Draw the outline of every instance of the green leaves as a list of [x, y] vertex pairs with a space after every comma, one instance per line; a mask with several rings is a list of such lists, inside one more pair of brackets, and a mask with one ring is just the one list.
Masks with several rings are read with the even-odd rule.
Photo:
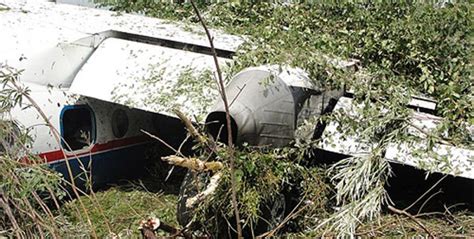
[[[472, 35], [473, 29], [472, 4], [463, 1], [445, 5], [426, 3], [397, 2], [291, 3], [241, 2], [237, 3], [218, 3], [199, 6], [207, 22], [214, 28], [222, 28], [231, 33], [245, 35], [248, 40], [240, 48], [228, 75], [232, 75], [246, 67], [267, 64], [289, 65], [302, 68], [309, 74], [314, 83], [328, 89], [345, 87], [353, 90], [357, 103], [365, 102], [366, 107], [360, 110], [358, 119], [336, 114], [332, 117], [345, 125], [345, 133], [355, 135], [361, 140], [368, 140], [379, 146], [379, 150], [366, 157], [366, 161], [344, 161], [334, 166], [340, 171], [334, 178], [340, 201], [345, 201], [336, 217], [340, 223], [334, 225], [337, 230], [351, 233], [360, 219], [376, 215], [380, 210], [385, 193], [383, 186], [389, 171], [387, 163], [380, 155], [387, 142], [401, 142], [410, 139], [401, 124], [412, 113], [405, 107], [411, 95], [424, 95], [438, 100], [437, 113], [445, 119], [432, 139], [448, 138], [450, 142], [472, 147], [472, 137], [466, 129], [468, 124], [474, 124], [474, 90], [472, 72]], [[301, 169], [291, 162], [281, 160], [272, 152], [266, 154], [244, 151], [237, 157], [240, 197], [253, 200], [257, 189], [264, 196], [279, 188], [271, 186], [273, 176], [284, 182], [289, 182], [287, 175], [307, 175], [308, 169]], [[192, 14], [186, 13], [186, 4], [172, 5], [153, 8], [132, 6], [131, 11], [149, 11], [149, 15], [193, 22]], [[355, 73], [338, 70], [328, 62], [327, 57], [343, 59], [354, 58], [360, 61], [362, 70]], [[312, 145], [297, 145], [298, 149], [287, 149], [291, 151], [306, 151]], [[126, 6], [128, 1], [118, 1], [117, 6]], [[170, 12], [171, 8], [183, 10], [176, 13]], [[306, 193], [312, 191], [305, 188]]]

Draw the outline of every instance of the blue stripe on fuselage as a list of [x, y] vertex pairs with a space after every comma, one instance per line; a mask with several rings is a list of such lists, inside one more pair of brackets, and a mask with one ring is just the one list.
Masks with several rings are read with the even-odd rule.
[[[80, 156], [79, 159], [69, 159], [68, 162], [75, 180], [75, 184], [80, 188], [84, 188], [86, 183], [90, 183], [91, 175], [94, 188], [99, 187], [122, 180], [127, 180], [136, 178], [141, 175], [146, 174], [146, 150], [152, 146], [152, 143], [148, 143], [110, 150], [100, 153], [96, 153], [92, 155]], [[68, 167], [66, 161], [50, 163], [49, 167], [59, 172], [69, 181], [71, 181], [68, 171]]]

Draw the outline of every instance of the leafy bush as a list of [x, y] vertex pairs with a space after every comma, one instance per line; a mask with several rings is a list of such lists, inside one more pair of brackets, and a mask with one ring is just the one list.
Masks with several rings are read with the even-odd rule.
[[[238, 207], [241, 217], [244, 234], [255, 237], [277, 226], [273, 220], [279, 215], [271, 215], [269, 210], [278, 210], [281, 202], [285, 200], [283, 210], [285, 216], [292, 215], [286, 228], [293, 230], [300, 230], [307, 226], [314, 226], [317, 221], [307, 221], [304, 215], [329, 215], [330, 207], [329, 200], [331, 193], [330, 187], [326, 179], [325, 171], [320, 168], [309, 168], [298, 162], [297, 153], [291, 152], [286, 149], [271, 150], [262, 148], [258, 149], [247, 146], [235, 151], [236, 167], [235, 173], [238, 203]], [[231, 175], [229, 167], [221, 169], [222, 178], [218, 188], [213, 195], [205, 199], [198, 206], [194, 215], [194, 221], [199, 226], [199, 230], [215, 236], [227, 235], [227, 220], [232, 220], [234, 211], [232, 206], [229, 202], [231, 197]], [[230, 156], [225, 147], [220, 147], [214, 159], [226, 162]], [[206, 153], [199, 155], [203, 160], [213, 156]], [[202, 174], [192, 176], [201, 178], [202, 183], [206, 184]], [[294, 213], [295, 209], [301, 210], [308, 214]], [[193, 182], [193, 184], [200, 184], [201, 182]], [[199, 192], [205, 188], [198, 188]]]
[[[58, 173], [53, 172], [44, 165], [34, 164], [38, 159], [28, 154], [26, 147], [31, 141], [24, 129], [19, 128], [15, 123], [8, 118], [8, 113], [12, 108], [21, 103], [24, 94], [28, 93], [27, 89], [19, 90], [11, 85], [16, 81], [19, 74], [20, 73], [4, 65], [0, 65], [0, 80], [4, 87], [0, 92], [0, 117], [0, 216], [0, 235], [7, 235], [19, 237], [31, 237], [35, 235], [46, 236], [56, 236], [58, 233], [58, 229], [55, 224], [57, 219], [50, 209], [54, 205], [58, 207], [58, 201], [62, 199], [65, 195], [62, 185], [62, 178]], [[30, 162], [32, 164], [26, 167], [26, 162]]]
[[[412, 94], [431, 97], [438, 101], [437, 114], [445, 120], [429, 138], [442, 139], [456, 145], [473, 148], [471, 133], [465, 128], [474, 123], [474, 89], [472, 74], [472, 4], [466, 2], [444, 3], [395, 2], [294, 3], [280, 2], [245, 1], [241, 2], [229, 2], [199, 5], [200, 11], [210, 26], [223, 29], [230, 33], [245, 35], [247, 40], [239, 49], [230, 75], [246, 67], [267, 64], [280, 64], [301, 67], [309, 73], [312, 79], [327, 89], [345, 86], [354, 89], [356, 101], [368, 103], [372, 98], [371, 109], [361, 111], [363, 122], [352, 122], [347, 128], [363, 127], [364, 137], [377, 141], [378, 149], [370, 158], [379, 159], [387, 142], [405, 140], [400, 126], [400, 119], [407, 120], [406, 104]], [[344, 171], [363, 177], [364, 168], [371, 170], [367, 176], [373, 180], [371, 186], [341, 206], [346, 206], [352, 203], [356, 206], [346, 210], [352, 215], [367, 215], [371, 217], [380, 211], [380, 205], [384, 192], [382, 185], [391, 170], [385, 161], [374, 160], [375, 164], [359, 164], [349, 161], [339, 164], [335, 185], [339, 190], [353, 192], [347, 185], [359, 185], [352, 182], [342, 185], [343, 179], [352, 180]], [[131, 2], [119, 1], [113, 6], [116, 10], [141, 12], [147, 15], [193, 23], [197, 22], [189, 3], [172, 4], [144, 0]], [[277, 190], [272, 184], [260, 185], [261, 180], [254, 181], [262, 172], [244, 179], [241, 175], [251, 175], [259, 167], [271, 172], [277, 171], [279, 162], [267, 162], [265, 156], [252, 158], [253, 152], [246, 152], [237, 168], [237, 174], [249, 191], [243, 190], [239, 198], [244, 201], [251, 197], [253, 201], [263, 200], [254, 194], [253, 184], [259, 188]], [[340, 71], [329, 64], [326, 56], [338, 59], [359, 59], [362, 70], [355, 74]], [[368, 210], [363, 204], [368, 197], [375, 206]], [[358, 218], [346, 224], [352, 224], [349, 232], [353, 232], [355, 224], [361, 223]], [[240, 209], [253, 216], [256, 207]], [[380, 114], [383, 108], [390, 109], [391, 114]], [[348, 229], [343, 226], [336, 228], [342, 231]], [[339, 198], [353, 195], [338, 194]]]

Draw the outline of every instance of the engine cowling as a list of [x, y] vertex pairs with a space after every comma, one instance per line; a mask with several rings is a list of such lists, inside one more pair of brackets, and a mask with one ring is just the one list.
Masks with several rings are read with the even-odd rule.
[[[311, 81], [307, 74], [299, 68], [284, 68], [277, 66], [261, 66], [263, 67], [248, 68], [237, 74], [226, 87], [226, 91], [231, 119], [233, 141], [237, 144], [247, 143], [253, 145], [279, 147], [286, 145], [295, 139], [295, 130], [299, 120], [312, 115], [321, 113], [326, 103], [321, 98], [325, 95], [318, 84]], [[225, 110], [223, 101], [219, 100], [214, 106], [206, 119], [206, 126], [209, 133], [222, 142], [227, 142], [227, 130], [225, 126]], [[314, 101], [322, 102], [321, 107], [316, 107]], [[342, 95], [342, 91], [338, 91], [337, 96]]]

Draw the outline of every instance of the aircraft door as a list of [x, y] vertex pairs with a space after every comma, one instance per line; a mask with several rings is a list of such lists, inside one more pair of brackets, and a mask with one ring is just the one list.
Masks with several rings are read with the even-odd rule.
[[96, 128], [95, 123], [95, 118], [93, 112], [89, 106], [85, 105], [76, 105], [72, 106], [67, 106], [62, 110], [60, 118], [60, 122], [62, 141], [62, 147], [68, 151], [74, 151], [78, 150], [87, 149], [94, 144], [96, 136], [95, 133]]

